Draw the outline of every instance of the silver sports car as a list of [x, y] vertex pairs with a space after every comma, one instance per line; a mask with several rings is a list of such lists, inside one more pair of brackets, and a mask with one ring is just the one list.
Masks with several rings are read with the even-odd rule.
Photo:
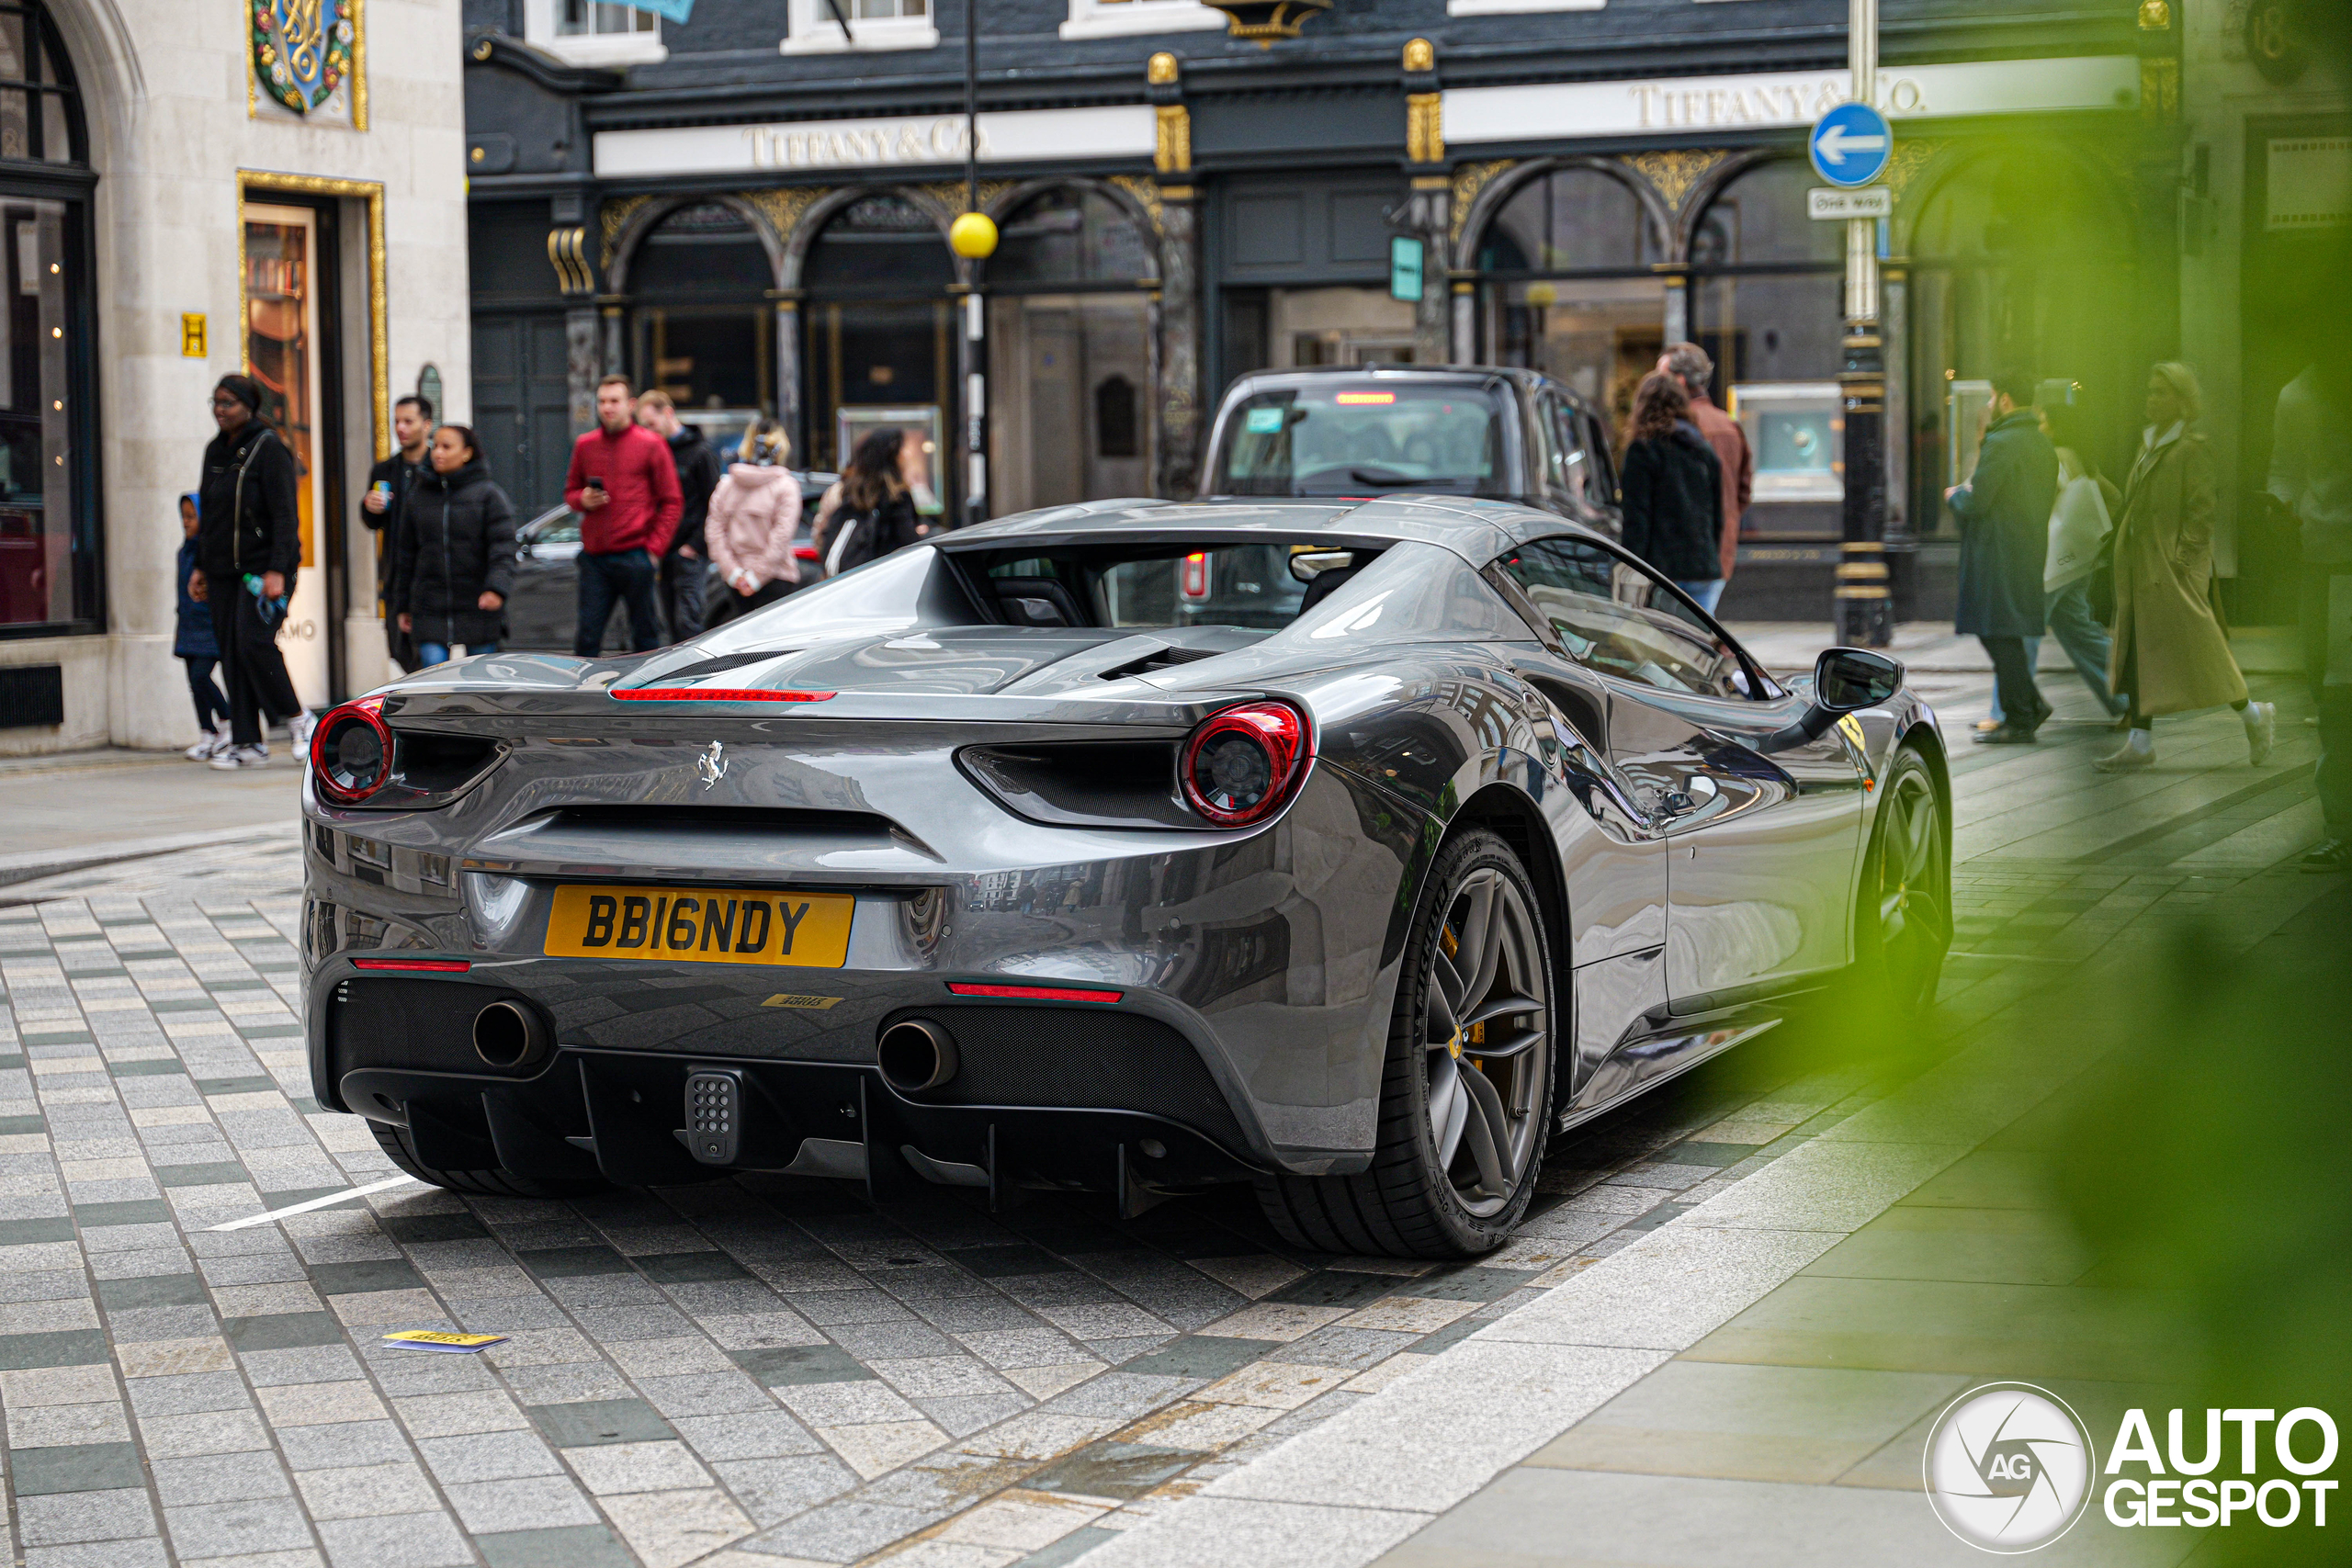
[[1598, 536], [1537, 510], [1454, 497], [1108, 502], [1038, 511], [899, 552], [684, 646], [616, 660], [492, 654], [420, 672], [322, 720], [306, 784], [308, 1049], [320, 1102], [364, 1117], [402, 1169], [457, 1191], [552, 1196], [762, 1169], [864, 1180], [879, 1200], [936, 1185], [1104, 1190], [1129, 1215], [1168, 1194], [1249, 1180], [1285, 1236], [1328, 1250], [1460, 1258], [1498, 1246], [1531, 1199], [1549, 1137], [1773, 1025], [1793, 997], [1858, 973], [1905, 1007], [1931, 995], [1950, 938], [1949, 786], [1936, 718], [1883, 656], [1835, 649], [1807, 682], [1782, 686], [1680, 592]]

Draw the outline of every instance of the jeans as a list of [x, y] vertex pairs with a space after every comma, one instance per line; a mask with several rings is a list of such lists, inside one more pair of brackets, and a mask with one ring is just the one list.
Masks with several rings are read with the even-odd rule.
[[1697, 603], [1710, 615], [1713, 615], [1728, 580], [1719, 579], [1693, 581], [1679, 581], [1676, 585]]
[[238, 745], [262, 745], [267, 722], [290, 718], [302, 710], [276, 640], [275, 629], [264, 625], [255, 600], [233, 573], [209, 574], [209, 597], [231, 710], [232, 739]]
[[200, 734], [215, 729], [231, 718], [231, 705], [211, 676], [218, 660], [205, 656], [182, 656]]
[[684, 642], [705, 630], [705, 603], [710, 563], [700, 556], [692, 558], [674, 554], [665, 557], [659, 567], [662, 604], [673, 642]]
[[[415, 646], [420, 661], [419, 668], [425, 668], [447, 662], [454, 654], [449, 645], [421, 641]], [[495, 653], [498, 649], [495, 642], [466, 646], [466, 652], [469, 655]]]
[[1979, 637], [1995, 665], [1996, 697], [2005, 721], [2025, 730], [2036, 730], [2051, 713], [2034, 683], [2032, 667], [2025, 649], [2028, 639], [2018, 637]]
[[2050, 633], [2061, 643], [2086, 686], [2110, 713], [2122, 714], [2128, 705], [2127, 699], [2109, 691], [2109, 672], [2111, 652], [2111, 637], [2092, 614], [2087, 594], [2089, 579], [2086, 576], [2046, 595], [2045, 616]]
[[577, 618], [573, 650], [576, 657], [591, 659], [598, 657], [605, 628], [616, 601], [626, 602], [630, 625], [632, 651], [649, 651], [662, 645], [656, 603], [656, 567], [646, 550], [639, 548], [610, 554], [582, 553], [576, 558], [578, 573]]

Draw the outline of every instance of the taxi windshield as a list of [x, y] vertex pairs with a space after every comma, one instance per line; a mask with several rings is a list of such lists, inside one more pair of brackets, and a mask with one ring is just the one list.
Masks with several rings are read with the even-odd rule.
[[1407, 491], [1483, 496], [1504, 496], [1501, 399], [1481, 386], [1379, 381], [1368, 377], [1358, 382], [1340, 378], [1303, 387], [1274, 388], [1251, 395], [1229, 412], [1213, 468], [1215, 492], [1232, 495], [1349, 496]]

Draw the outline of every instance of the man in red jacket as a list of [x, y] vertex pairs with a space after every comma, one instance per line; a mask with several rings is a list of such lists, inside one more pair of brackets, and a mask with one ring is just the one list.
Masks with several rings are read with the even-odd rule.
[[627, 602], [634, 651], [646, 651], [661, 645], [662, 632], [656, 611], [656, 566], [679, 522], [684, 503], [675, 466], [666, 444], [657, 434], [635, 425], [633, 391], [626, 377], [607, 376], [596, 388], [598, 427], [582, 435], [574, 446], [565, 484], [565, 502], [582, 517], [574, 653], [581, 658], [597, 657], [616, 600]]

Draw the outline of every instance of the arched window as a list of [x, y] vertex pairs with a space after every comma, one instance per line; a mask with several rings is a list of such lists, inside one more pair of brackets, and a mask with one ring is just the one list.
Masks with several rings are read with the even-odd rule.
[[992, 510], [997, 513], [1089, 499], [1149, 493], [1152, 481], [1148, 413], [1141, 389], [1152, 385], [1150, 302], [1142, 287], [1156, 280], [1157, 268], [1142, 231], [1115, 200], [1100, 190], [1076, 186], [1053, 188], [1026, 200], [1002, 222], [1001, 245], [980, 274], [989, 299]]
[[1724, 268], [1771, 265], [1842, 265], [1845, 232], [1841, 224], [1812, 220], [1807, 215], [1807, 189], [1821, 183], [1802, 160], [1775, 158], [1737, 176], [1711, 201], [1691, 235], [1690, 262], [1699, 268]]
[[84, 120], [73, 72], [59, 35], [40, 5], [12, 0], [0, 12], [0, 294], [7, 306], [0, 317], [0, 626], [99, 632], [100, 556], [94, 367], [96, 325], [90, 302], [91, 235]]
[[953, 259], [939, 227], [931, 216], [903, 197], [876, 193], [852, 203], [830, 220], [811, 248], [803, 275], [803, 286], [812, 293], [872, 295], [943, 290], [955, 280]]
[[[864, 196], [833, 214], [810, 247], [801, 278], [809, 299], [805, 309], [808, 432], [810, 464], [841, 468], [865, 431], [887, 426], [922, 430], [939, 492], [952, 493], [956, 476], [943, 456], [957, 402], [948, 288], [956, 279], [954, 261], [940, 226], [929, 213], [901, 196], [879, 193]], [[918, 503], [930, 506], [928, 483]]]
[[1606, 417], [1620, 420], [1630, 409], [1633, 389], [1664, 350], [1665, 283], [1652, 266], [1665, 257], [1662, 240], [1646, 209], [1627, 181], [1596, 168], [1572, 165], [1537, 176], [1512, 193], [1492, 219], [1476, 251], [1479, 270], [1492, 279], [1481, 288], [1486, 351], [1500, 363], [1538, 368], [1571, 386]]
[[1139, 231], [1111, 200], [1096, 192], [1058, 188], [1032, 198], [1004, 221], [999, 249], [987, 264], [986, 283], [990, 288], [1044, 284], [1132, 283], [1155, 276]]
[[626, 276], [627, 288], [640, 304], [634, 314], [639, 385], [666, 391], [691, 420], [694, 411], [733, 411], [733, 418], [704, 421], [707, 434], [723, 442], [754, 412], [773, 405], [772, 344], [767, 324], [767, 291], [775, 287], [773, 263], [758, 234], [740, 210], [723, 202], [691, 203], [669, 214], [639, 243]]
[[2134, 295], [2129, 225], [2114, 202], [2064, 156], [2007, 154], [1966, 164], [1922, 193], [1909, 233], [1907, 418], [1918, 457], [1908, 487], [1919, 532], [1951, 531], [1940, 491], [1972, 473], [1990, 377], [2007, 367], [2024, 369], [2042, 380], [2048, 397], [2075, 404], [2074, 437], [2110, 474], [2127, 465], [2138, 426], [2135, 404], [2143, 373], [2128, 309]]

